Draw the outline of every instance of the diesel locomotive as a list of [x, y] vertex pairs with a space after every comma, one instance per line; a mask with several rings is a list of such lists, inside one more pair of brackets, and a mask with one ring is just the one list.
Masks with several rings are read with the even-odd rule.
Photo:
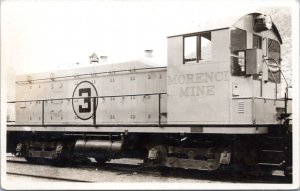
[[291, 100], [288, 95], [288, 83], [285, 89], [285, 96], [280, 97], [281, 87], [286, 81], [281, 69], [281, 36], [270, 16], [259, 13], [252, 13], [214, 27], [201, 26], [198, 31], [167, 37], [168, 61], [167, 67], [158, 67], [145, 60], [135, 60], [121, 63], [107, 64], [95, 64], [86, 67], [16, 76], [16, 101], [7, 102], [15, 106], [15, 121], [7, 124], [7, 152], [23, 157], [32, 162], [40, 158], [67, 162], [77, 158], [94, 158], [99, 163], [119, 158], [139, 158], [144, 160], [145, 164], [169, 167], [212, 171], [220, 168], [234, 166], [245, 166], [249, 167], [268, 166], [281, 168], [290, 174], [292, 163], [292, 146]]

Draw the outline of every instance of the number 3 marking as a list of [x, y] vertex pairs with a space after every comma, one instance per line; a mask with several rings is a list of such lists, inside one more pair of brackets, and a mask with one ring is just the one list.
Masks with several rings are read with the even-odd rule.
[[[98, 95], [97, 91], [95, 87], [91, 82], [87, 81], [81, 81], [81, 82], [77, 84], [73, 92], [72, 97], [72, 107], [75, 114], [79, 119], [83, 120], [87, 120], [91, 118], [94, 114], [93, 112], [94, 110], [94, 106], [95, 106], [96, 109], [98, 105], [98, 101], [96, 98], [95, 102], [97, 103], [93, 103], [93, 97], [98, 97]], [[92, 105], [95, 104], [97, 104], [96, 105]]]
[[[87, 107], [83, 107], [82, 105], [79, 105], [79, 113], [87, 113], [91, 112], [91, 98], [85, 98], [83, 99], [85, 104], [87, 104]], [[87, 93], [87, 97], [90, 97], [91, 95], [91, 89], [89, 88], [81, 88], [83, 89], [79, 89], [79, 96], [82, 96], [82, 94]]]

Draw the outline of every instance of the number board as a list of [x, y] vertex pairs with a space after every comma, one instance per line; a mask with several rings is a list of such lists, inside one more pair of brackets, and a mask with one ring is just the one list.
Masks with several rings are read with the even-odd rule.
[[[98, 95], [97, 91], [95, 87], [91, 82], [87, 81], [82, 81], [76, 86], [73, 92], [72, 99], [72, 104], [73, 110], [75, 114], [79, 119], [86, 120], [90, 119], [93, 115], [94, 105], [93, 97], [97, 97]], [[98, 105], [98, 100], [96, 98], [96, 109]]]

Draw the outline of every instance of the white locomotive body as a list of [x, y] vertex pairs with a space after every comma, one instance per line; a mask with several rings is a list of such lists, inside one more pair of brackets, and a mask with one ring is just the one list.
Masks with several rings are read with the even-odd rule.
[[[280, 50], [281, 38], [277, 29], [268, 16], [256, 13], [245, 16], [234, 22], [214, 28], [206, 28], [202, 31], [168, 37], [168, 67], [156, 67], [144, 60], [139, 60], [109, 65], [93, 65], [88, 67], [45, 73], [17, 76], [15, 105], [16, 113], [16, 123], [8, 125], [8, 134], [14, 140], [9, 142], [8, 150], [29, 158], [70, 158], [78, 153], [85, 153], [85, 157], [94, 157], [100, 162], [124, 156], [138, 156], [151, 163], [164, 166], [210, 170], [216, 169], [221, 165], [244, 163], [248, 165], [261, 164], [259, 157], [255, 155], [270, 135], [284, 136], [289, 126], [288, 119], [291, 112], [291, 100], [279, 98], [280, 85], [283, 80], [280, 65]], [[49, 147], [49, 151], [33, 149], [45, 144]], [[276, 158], [275, 163], [282, 161], [283, 155]], [[56, 151], [59, 146], [65, 148], [64, 152]], [[257, 143], [252, 143], [254, 136], [258, 139]]]
[[[152, 124], [157, 123], [158, 119], [158, 101], [159, 93], [166, 93], [166, 69], [163, 67], [157, 68], [139, 61], [109, 65], [100, 65], [74, 69], [73, 71], [65, 70], [56, 72], [30, 75], [32, 82], [28, 82], [28, 75], [19, 76], [16, 90], [17, 100], [37, 100], [30, 102], [16, 102], [16, 123], [21, 124], [87, 124], [93, 124], [93, 99], [83, 99], [86, 97], [98, 97], [96, 103], [97, 107], [96, 112], [96, 119], [98, 124], [141, 124], [139, 123]], [[166, 113], [166, 105], [162, 104], [160, 111]], [[161, 95], [160, 100], [165, 103], [166, 95]], [[41, 111], [44, 106], [44, 113]]]

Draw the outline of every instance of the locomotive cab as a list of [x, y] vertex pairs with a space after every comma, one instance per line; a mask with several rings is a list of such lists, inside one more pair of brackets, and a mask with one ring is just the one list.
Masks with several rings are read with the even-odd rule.
[[[208, 125], [226, 124], [229, 126], [233, 124], [260, 124], [264, 125], [271, 124], [278, 124], [281, 122], [277, 117], [279, 109], [284, 107], [284, 100], [279, 98], [281, 84], [280, 49], [281, 38], [276, 27], [272, 22], [269, 16], [256, 13], [244, 16], [235, 22], [229, 21], [228, 27], [214, 28], [206, 28], [201, 32], [197, 32], [168, 37], [168, 69], [167, 73], [168, 89], [168, 122], [182, 124], [198, 123]], [[263, 133], [268, 129], [262, 127], [255, 131]]]

